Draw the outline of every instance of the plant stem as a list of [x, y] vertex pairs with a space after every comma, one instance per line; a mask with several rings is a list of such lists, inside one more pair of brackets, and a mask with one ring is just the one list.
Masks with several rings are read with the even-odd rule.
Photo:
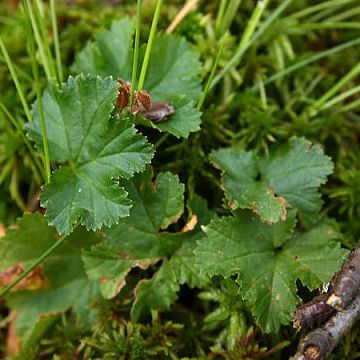
[[156, 32], [158, 22], [160, 15], [161, 8], [163, 1], [164, 0], [158, 0], [156, 6], [151, 26], [148, 40], [146, 48], [143, 62], [140, 74], [138, 85], [138, 91], [141, 91], [143, 87], [145, 80], [147, 70], [150, 59], [150, 56], [152, 47]]
[[351, 80], [360, 73], [360, 62], [354, 67], [345, 75], [333, 86], [319, 99], [311, 106], [310, 111], [311, 116], [315, 116], [319, 111], [325, 102], [334, 95], [335, 95], [338, 90], [342, 88], [345, 84]]
[[[352, 40], [324, 51], [318, 53], [308, 58], [298, 62], [287, 68], [276, 73], [264, 81], [264, 85], [267, 85], [288, 74], [308, 65], [309, 64], [326, 57], [341, 51], [355, 46], [360, 44], [360, 38]], [[255, 90], [259, 87], [255, 86], [251, 90]]]
[[15, 286], [30, 273], [40, 264], [54, 252], [64, 241], [67, 237], [67, 235], [63, 235], [45, 252], [36, 260], [20, 275], [4, 289], [0, 292], [0, 298], [4, 296]]
[[[249, 38], [247, 42], [241, 40], [241, 41], [233, 57], [229, 61], [219, 74], [214, 79], [211, 85], [211, 89], [221, 80], [230, 69], [238, 64], [241, 59], [243, 55], [247, 50], [266, 30], [281, 14], [290, 4], [294, 0], [284, 0], [281, 4], [273, 13], [259, 28], [252, 37], [249, 30], [245, 29], [246, 38]], [[251, 29], [255, 29], [260, 19], [261, 15], [265, 9], [264, 4], [267, 4], [268, 0], [265, 3], [260, 0], [257, 5], [247, 25]]]
[[63, 81], [63, 73], [62, 68], [61, 55], [59, 41], [58, 27], [57, 24], [56, 9], [55, 0], [50, 0], [51, 21], [52, 25], [52, 30], [54, 38], [55, 56], [56, 57], [57, 73], [58, 84], [61, 84]]
[[211, 72], [204, 89], [202, 93], [202, 95], [199, 101], [197, 106], [197, 110], [200, 111], [203, 105], [210, 88], [210, 86], [215, 75], [216, 70], [223, 51], [225, 40], [227, 34], [225, 34], [220, 41], [219, 48], [214, 62], [212, 67]]
[[10, 72], [17, 91], [19, 97], [23, 107], [26, 117], [29, 122], [32, 120], [29, 107], [24, 95], [23, 91], [18, 78], [13, 64], [10, 58], [4, 43], [3, 42], [2, 38], [0, 36], [0, 48], [4, 57], [5, 61]]
[[134, 49], [134, 56], [133, 60], [132, 77], [131, 85], [130, 98], [130, 109], [131, 109], [133, 105], [135, 85], [137, 78], [137, 73], [139, 57], [140, 34], [141, 28], [142, 6], [142, 0], [137, 0], [136, 24], [135, 38]]

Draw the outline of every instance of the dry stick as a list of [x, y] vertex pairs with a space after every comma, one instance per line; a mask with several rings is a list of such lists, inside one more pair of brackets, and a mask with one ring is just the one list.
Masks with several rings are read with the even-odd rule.
[[331, 306], [338, 310], [342, 310], [352, 303], [353, 299], [359, 294], [360, 284], [360, 248], [356, 248], [350, 253], [344, 262], [341, 269], [335, 278], [333, 290], [326, 303]]
[[328, 320], [332, 316], [336, 313], [335, 309], [326, 303], [330, 295], [329, 293], [325, 293], [318, 296], [313, 299], [309, 302], [299, 306], [293, 315], [293, 325], [296, 329], [308, 331], [322, 324]]
[[349, 307], [337, 313], [321, 327], [316, 329], [308, 334], [306, 336], [300, 343], [298, 352], [290, 360], [322, 360], [327, 358], [343, 336], [349, 332], [355, 323], [360, 317], [360, 294], [358, 294]]
[[198, 2], [198, 0], [189, 0], [183, 7], [166, 30], [166, 33], [171, 34], [175, 29], [180, 23], [187, 15], [196, 5]]

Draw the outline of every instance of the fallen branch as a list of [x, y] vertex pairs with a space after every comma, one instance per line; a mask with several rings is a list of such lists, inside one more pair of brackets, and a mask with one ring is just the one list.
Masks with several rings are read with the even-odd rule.
[[337, 313], [321, 327], [314, 330], [307, 334], [301, 342], [299, 346], [299, 350], [296, 355], [290, 359], [294, 360], [323, 360], [329, 355], [336, 346], [341, 338], [347, 333], [348, 333], [354, 324], [360, 317], [360, 294], [358, 294], [349, 307]]
[[327, 304], [338, 310], [342, 310], [348, 306], [359, 292], [360, 286], [360, 248], [355, 248], [349, 255], [344, 262], [341, 269], [335, 278], [334, 285], [332, 293], [327, 300]]
[[309, 302], [304, 304], [300, 305], [293, 315], [293, 324], [295, 328], [299, 330], [302, 329], [308, 331], [322, 324], [326, 321], [337, 312], [335, 309], [326, 303], [330, 295], [330, 291], [316, 297]]

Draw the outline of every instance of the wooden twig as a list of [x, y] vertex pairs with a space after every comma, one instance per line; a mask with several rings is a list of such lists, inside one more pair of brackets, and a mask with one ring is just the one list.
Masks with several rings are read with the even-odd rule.
[[353, 301], [350, 306], [343, 310], [339, 311], [322, 326], [307, 334], [301, 342], [299, 346], [299, 350], [291, 360], [322, 360], [327, 358], [343, 336], [350, 331], [354, 324], [360, 318], [360, 294], [358, 294]]
[[327, 304], [338, 310], [342, 310], [348, 306], [359, 292], [360, 286], [360, 248], [357, 248], [352, 251], [344, 262], [341, 269], [335, 278], [334, 287], [332, 293], [327, 300]]

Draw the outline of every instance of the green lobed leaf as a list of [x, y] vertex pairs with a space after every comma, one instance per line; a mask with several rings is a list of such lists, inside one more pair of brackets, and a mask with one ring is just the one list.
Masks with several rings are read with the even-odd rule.
[[229, 207], [234, 210], [238, 208], [251, 209], [260, 216], [263, 221], [271, 223], [286, 218], [286, 207], [292, 207], [297, 208], [301, 216], [314, 223], [322, 204], [321, 197], [318, 191], [319, 186], [325, 182], [326, 178], [333, 171], [333, 165], [329, 157], [324, 155], [319, 145], [313, 145], [304, 138], [292, 138], [289, 143], [270, 152], [269, 159], [257, 157], [254, 153], [233, 149], [220, 149], [211, 153], [210, 159], [216, 167], [222, 170], [223, 184]]
[[132, 181], [127, 181], [125, 187], [134, 203], [128, 218], [121, 220], [118, 225], [107, 231], [105, 240], [100, 244], [92, 248], [90, 252], [83, 252], [83, 258], [88, 276], [94, 280], [99, 280], [102, 293], [105, 298], [110, 298], [115, 296], [125, 284], [125, 277], [132, 267], [137, 267], [145, 268], [157, 262], [161, 258], [171, 254], [181, 245], [181, 236], [160, 230], [165, 229], [172, 223], [176, 222], [183, 212], [184, 202], [184, 185], [179, 182], [178, 177], [169, 173], [160, 173], [154, 183], [151, 182], [153, 172], [149, 170], [139, 175]]
[[198, 241], [198, 246], [195, 252], [198, 268], [211, 276], [220, 275], [227, 277], [238, 274], [241, 296], [251, 304], [253, 314], [261, 328], [266, 332], [277, 332], [281, 324], [288, 324], [291, 320], [291, 314], [294, 310], [299, 300], [296, 294], [296, 280], [300, 279], [303, 283], [313, 289], [331, 278], [332, 274], [338, 269], [347, 252], [340, 248], [340, 244], [336, 241], [340, 235], [333, 225], [328, 223], [322, 223], [305, 233], [298, 233], [290, 239], [291, 231], [295, 224], [295, 215], [290, 216], [283, 222], [271, 225], [262, 223], [259, 218], [247, 212], [238, 213], [235, 217], [229, 217], [214, 221], [203, 229], [208, 237]]
[[132, 310], [132, 315], [136, 320], [147, 314], [150, 309], [167, 310], [175, 300], [180, 286], [185, 283], [190, 287], [202, 287], [210, 280], [206, 274], [200, 274], [195, 267], [195, 257], [193, 252], [196, 246], [196, 240], [204, 235], [199, 232], [200, 225], [208, 222], [213, 215], [207, 208], [205, 201], [195, 196], [189, 201], [190, 223], [194, 216], [198, 220], [195, 228], [186, 232], [172, 233], [164, 230], [171, 224], [178, 220], [183, 211], [184, 203], [184, 186], [180, 184], [177, 177], [169, 173], [160, 173], [153, 184], [151, 181], [153, 173], [149, 170], [126, 183], [126, 189], [134, 200], [134, 204], [129, 218], [121, 220], [120, 224], [106, 232], [106, 237], [99, 245], [92, 247], [90, 251], [83, 251], [83, 258], [88, 276], [92, 279], [99, 281], [103, 297], [110, 298], [119, 293], [125, 284], [125, 277], [133, 267], [139, 267], [143, 269], [160, 261], [163, 261], [156, 273], [151, 279], [142, 281], [135, 288], [135, 300]]
[[171, 265], [168, 261], [165, 261], [151, 280], [141, 280], [135, 290], [135, 300], [131, 310], [131, 316], [134, 321], [138, 321], [143, 315], [149, 313], [151, 309], [168, 310], [172, 304], [177, 298], [177, 293], [179, 290], [179, 285], [177, 281], [176, 276]]
[[[187, 137], [190, 133], [200, 130], [200, 113], [196, 108], [196, 104], [201, 95], [201, 85], [199, 75], [201, 68], [199, 60], [199, 55], [185, 39], [172, 35], [158, 35], [155, 39], [152, 50], [144, 87], [149, 93], [153, 101], [168, 101], [175, 107], [176, 113], [161, 123], [150, 125], [162, 131], [166, 131], [177, 137]], [[93, 75], [106, 76], [110, 75], [116, 78], [121, 78], [127, 81], [131, 81], [131, 69], [133, 58], [132, 44], [134, 28], [132, 20], [124, 19], [118, 21], [114, 21], [110, 29], [96, 35], [94, 42], [88, 44], [78, 55], [73, 66], [73, 70], [78, 73], [83, 72]], [[148, 122], [140, 121], [145, 124]]]
[[[95, 235], [79, 228], [67, 238], [62, 246], [49, 256], [42, 266], [41, 270], [46, 280], [41, 289], [33, 290], [19, 290], [9, 295], [8, 302], [12, 308], [16, 309], [18, 313], [16, 321], [18, 332], [23, 333], [32, 327], [41, 317], [65, 311], [71, 308], [78, 316], [87, 321], [92, 321], [96, 311], [91, 309], [91, 304], [98, 299], [98, 287], [97, 283], [89, 281], [85, 273], [80, 254], [80, 250], [95, 244], [98, 240]], [[57, 240], [55, 230], [49, 227], [43, 216], [38, 213], [33, 214], [27, 214], [22, 218], [18, 220], [17, 227], [9, 230], [5, 237], [0, 238], [0, 268], [4, 268], [19, 264], [25, 266], [34, 261]]]
[[84, 72], [93, 75], [97, 75], [104, 77], [111, 75], [115, 78], [120, 76], [124, 79], [130, 80], [131, 76], [133, 57], [133, 50], [132, 46], [134, 30], [134, 21], [128, 18], [113, 21], [110, 29], [100, 32], [95, 35], [95, 42], [89, 42], [82, 51], [77, 54], [75, 62], [72, 68], [76, 73]]
[[[117, 82], [111, 79], [79, 75], [75, 77], [69, 77], [68, 81], [61, 89], [51, 85], [43, 94], [43, 102], [46, 130], [49, 146], [50, 160], [70, 164], [61, 167], [52, 174], [51, 183], [46, 185], [40, 199], [43, 207], [47, 208], [46, 215], [50, 224], [55, 226], [58, 232], [68, 234], [79, 221], [89, 229], [95, 230], [103, 226], [116, 224], [120, 218], [128, 216], [131, 203], [124, 188], [119, 186], [115, 180], [120, 177], [129, 178], [138, 172], [142, 171], [153, 156], [153, 149], [143, 136], [137, 133], [130, 119], [126, 117], [110, 117], [117, 94]], [[41, 149], [42, 142], [38, 110], [36, 105], [33, 110], [34, 121], [28, 124], [29, 133]]]

